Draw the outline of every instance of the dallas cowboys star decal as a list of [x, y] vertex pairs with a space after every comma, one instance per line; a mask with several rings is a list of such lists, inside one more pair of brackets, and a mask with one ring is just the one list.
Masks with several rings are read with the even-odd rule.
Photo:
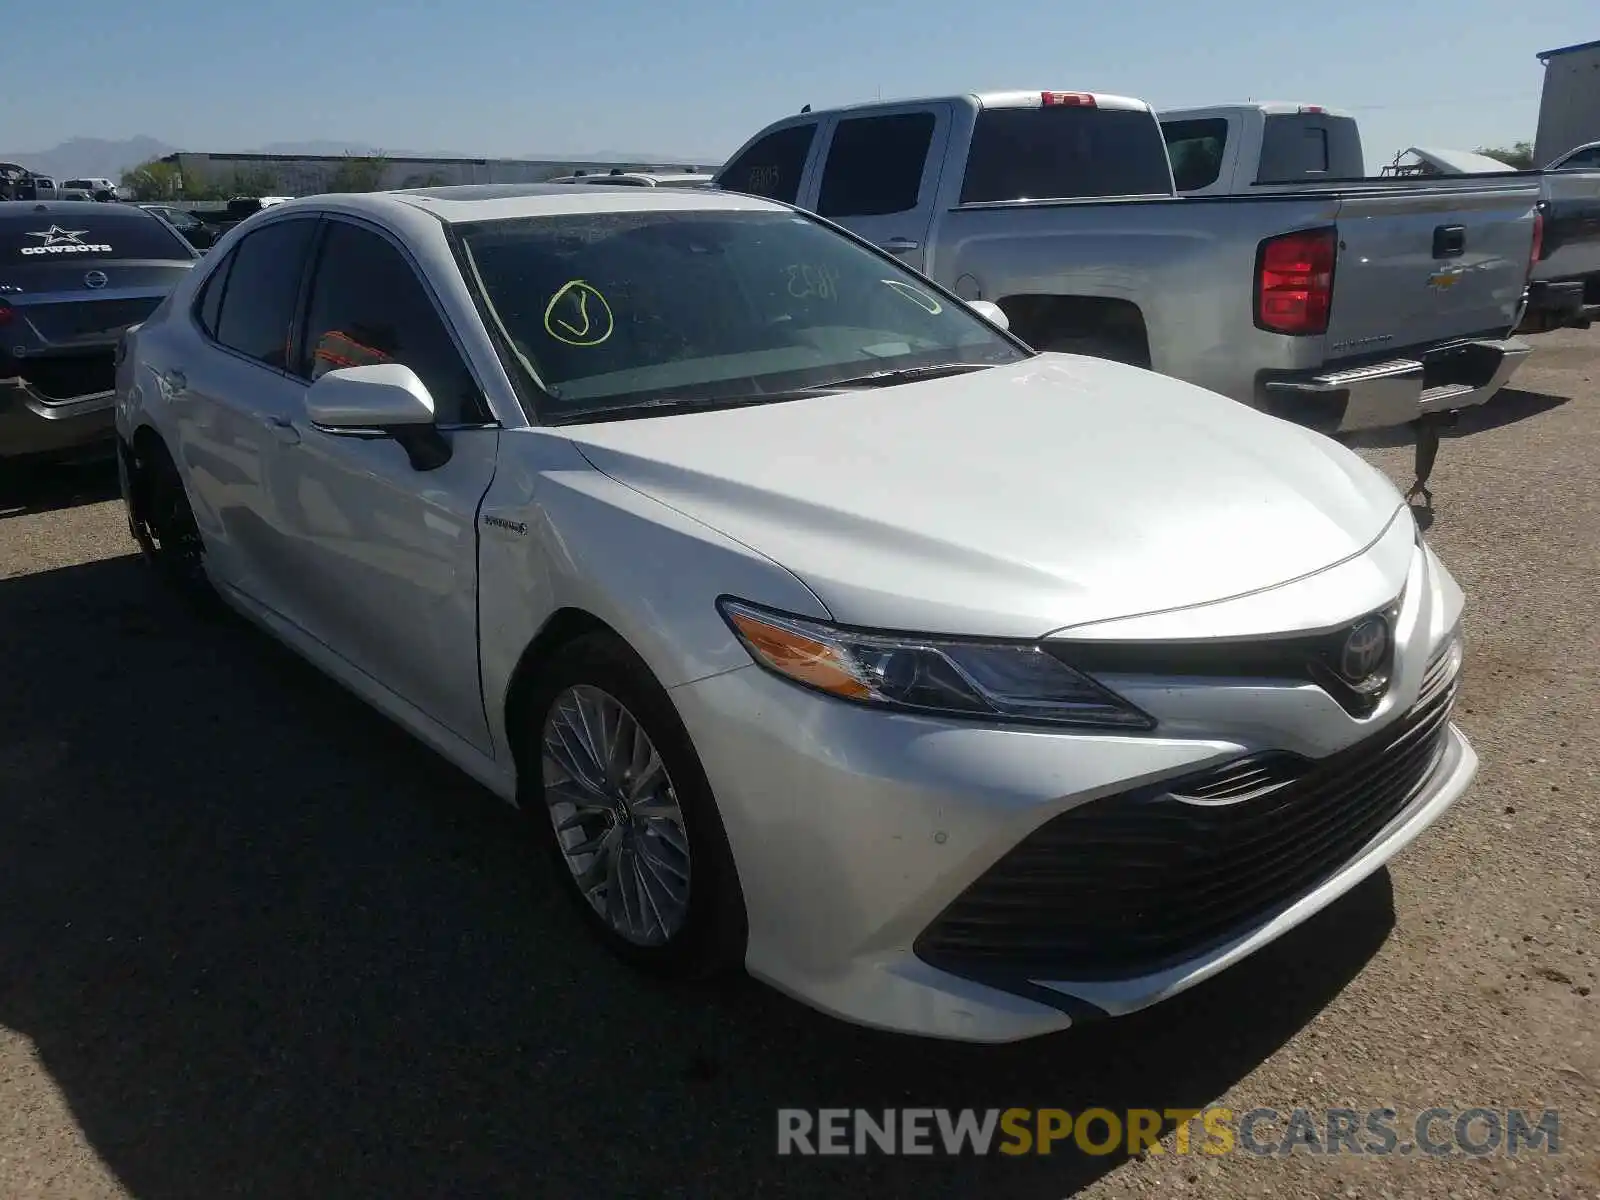
[[26, 235], [44, 239], [43, 246], [51, 246], [61, 244], [80, 244], [79, 239], [87, 230], [70, 231], [53, 224], [48, 231], [31, 232]]

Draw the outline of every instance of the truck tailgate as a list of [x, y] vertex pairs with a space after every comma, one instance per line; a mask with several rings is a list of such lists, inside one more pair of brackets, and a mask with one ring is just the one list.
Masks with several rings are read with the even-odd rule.
[[1417, 193], [1394, 192], [1347, 196], [1340, 200], [1337, 217], [1340, 244], [1325, 351], [1329, 363], [1489, 333], [1509, 331], [1518, 319], [1528, 274], [1539, 185], [1520, 182], [1460, 189], [1445, 185]]

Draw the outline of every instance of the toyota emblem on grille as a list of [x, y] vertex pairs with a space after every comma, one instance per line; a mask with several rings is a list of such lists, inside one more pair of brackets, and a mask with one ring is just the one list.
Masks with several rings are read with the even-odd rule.
[[108, 277], [104, 272], [97, 270], [93, 270], [84, 275], [84, 282], [87, 287], [91, 289], [96, 289], [103, 288], [108, 283]]
[[1347, 633], [1340, 653], [1339, 672], [1349, 683], [1358, 684], [1369, 679], [1381, 666], [1389, 646], [1389, 629], [1386, 621], [1380, 616], [1371, 616], [1357, 623]]

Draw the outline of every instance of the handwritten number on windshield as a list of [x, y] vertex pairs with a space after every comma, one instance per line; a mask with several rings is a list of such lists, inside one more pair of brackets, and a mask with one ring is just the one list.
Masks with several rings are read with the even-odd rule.
[[797, 299], [805, 299], [811, 297], [832, 301], [837, 299], [837, 273], [825, 267], [802, 264], [791, 264], [784, 268], [787, 281], [787, 291], [790, 296]]

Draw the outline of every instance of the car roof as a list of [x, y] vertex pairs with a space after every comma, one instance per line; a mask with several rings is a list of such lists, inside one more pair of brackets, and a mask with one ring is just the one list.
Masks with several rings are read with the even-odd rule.
[[378, 217], [398, 215], [396, 210], [425, 212], [448, 224], [522, 217], [651, 211], [790, 211], [787, 206], [752, 196], [708, 188], [658, 188], [573, 184], [472, 184], [366, 193], [339, 193], [297, 199], [271, 209], [274, 214], [285, 214], [305, 208]]
[[21, 200], [0, 203], [0, 216], [21, 218], [26, 214], [41, 214], [82, 219], [91, 215], [98, 219], [110, 214], [138, 214], [138, 219], [156, 219], [137, 204], [121, 204], [87, 203], [80, 201], [42, 200]]

